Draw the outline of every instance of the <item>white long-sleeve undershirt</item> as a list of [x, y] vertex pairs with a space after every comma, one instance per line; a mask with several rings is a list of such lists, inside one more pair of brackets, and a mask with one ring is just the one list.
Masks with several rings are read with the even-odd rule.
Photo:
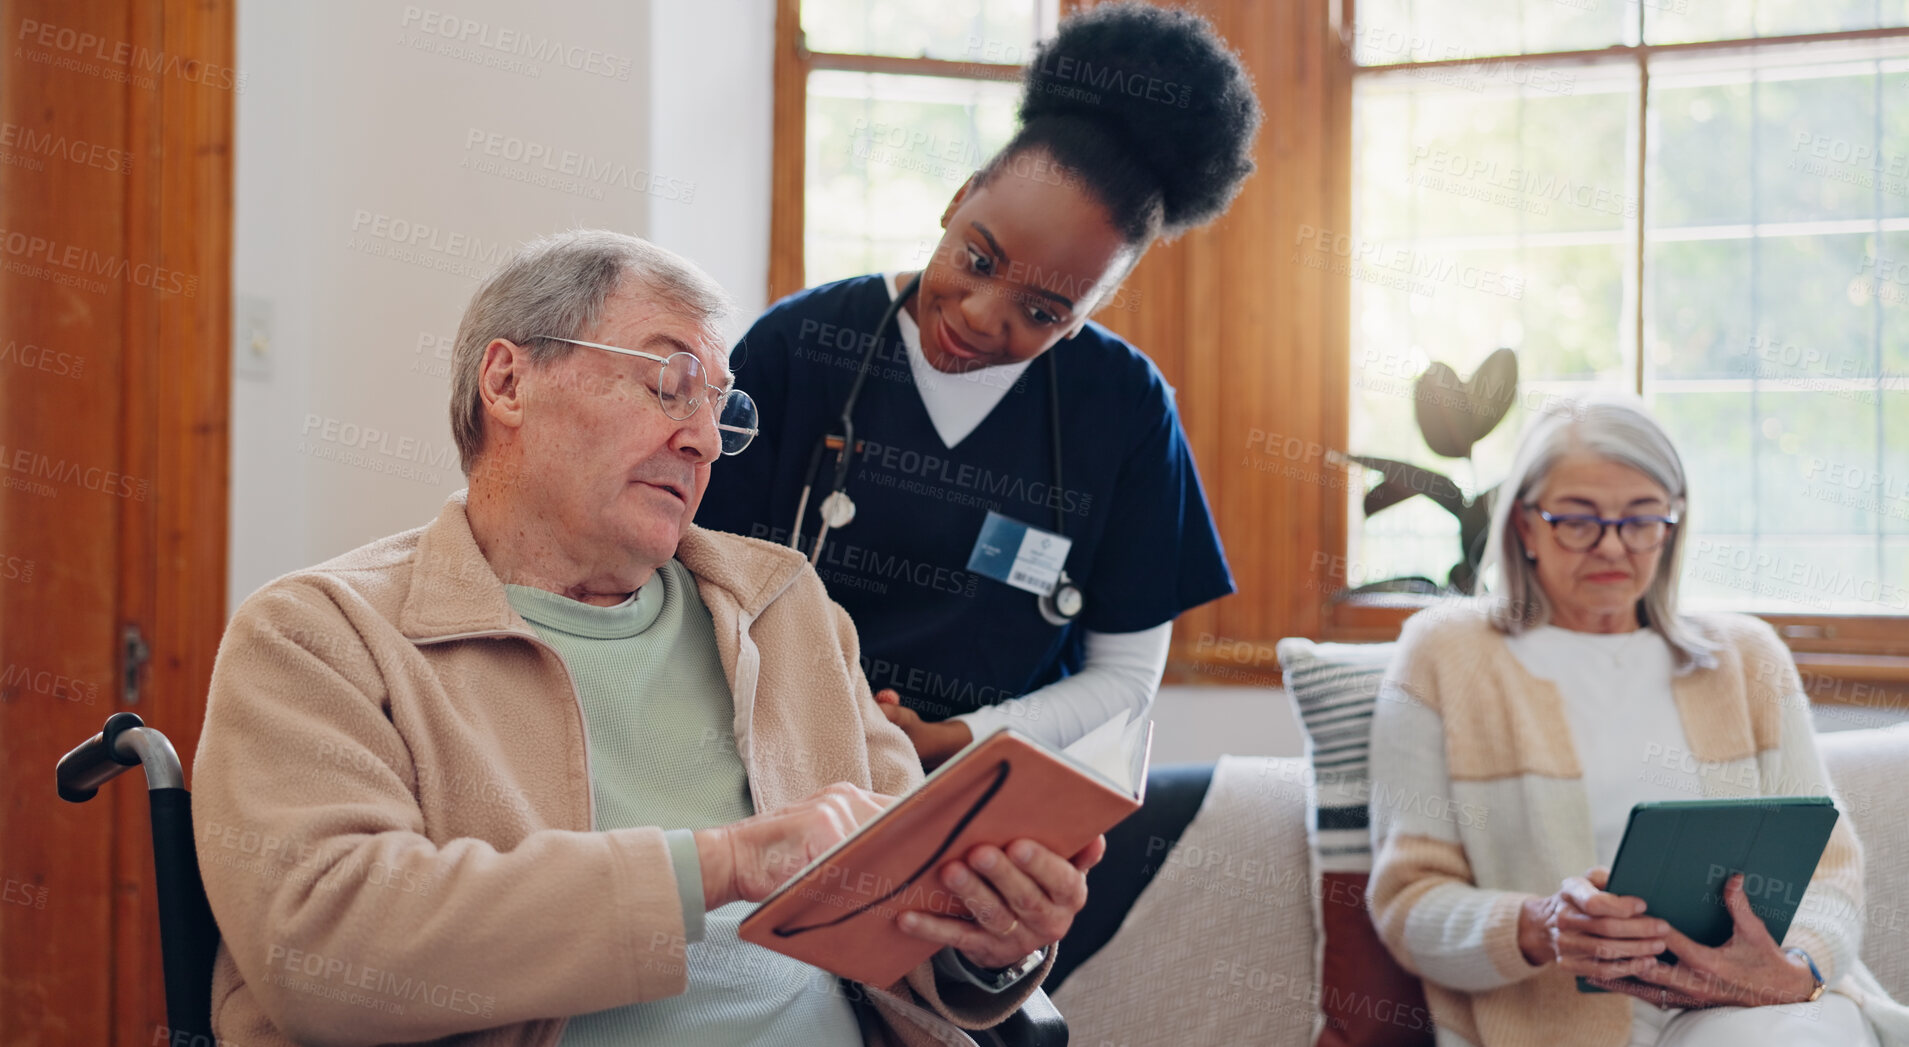
[[1005, 724], [1057, 749], [1071, 743], [1104, 722], [1126, 712], [1146, 715], [1157, 693], [1169, 652], [1172, 625], [1171, 621], [1146, 630], [1127, 633], [1085, 632], [1083, 668], [1078, 672], [1025, 695], [959, 716], [977, 739]]

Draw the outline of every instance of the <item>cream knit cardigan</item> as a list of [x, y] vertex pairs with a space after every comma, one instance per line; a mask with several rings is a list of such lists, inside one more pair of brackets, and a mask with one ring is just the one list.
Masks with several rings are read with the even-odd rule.
[[[1623, 1047], [1632, 1025], [1629, 997], [1577, 993], [1573, 977], [1555, 965], [1528, 965], [1516, 941], [1520, 906], [1527, 897], [1555, 893], [1564, 877], [1581, 875], [1596, 863], [1590, 810], [1561, 695], [1553, 685], [1526, 672], [1477, 603], [1466, 601], [1424, 610], [1407, 621], [1376, 703], [1371, 748], [1374, 864], [1368, 897], [1375, 923], [1393, 956], [1422, 978], [1436, 1022], [1481, 1047]], [[1704, 796], [1836, 795], [1816, 749], [1808, 702], [1786, 648], [1767, 624], [1748, 616], [1716, 615], [1690, 619], [1718, 647], [1716, 667], [1679, 673], [1672, 691], [1692, 752], [1662, 757], [1695, 764]], [[1832, 987], [1856, 998], [1886, 1038], [1902, 1016], [1861, 965], [1862, 853], [1847, 816], [1840, 819], [1783, 944], [1807, 949]]]

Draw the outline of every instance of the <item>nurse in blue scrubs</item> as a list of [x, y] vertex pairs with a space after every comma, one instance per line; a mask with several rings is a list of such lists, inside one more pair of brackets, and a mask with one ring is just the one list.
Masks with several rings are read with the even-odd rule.
[[[1017, 135], [955, 194], [940, 219], [945, 233], [920, 271], [866, 275], [809, 289], [778, 302], [752, 326], [733, 355], [737, 381], [759, 404], [761, 431], [751, 446], [713, 474], [696, 523], [802, 548], [856, 625], [869, 682], [930, 767], [1002, 723], [1059, 746], [1117, 715], [1147, 713], [1164, 669], [1173, 618], [1234, 589], [1169, 385], [1141, 351], [1090, 319], [1096, 310], [1124, 304], [1119, 286], [1150, 245], [1220, 216], [1248, 175], [1260, 111], [1244, 69], [1208, 25], [1194, 15], [1141, 5], [1105, 4], [1065, 20], [1028, 63]], [[1108, 835], [1108, 856], [1089, 874], [1090, 900], [1058, 959], [1070, 969], [1107, 939], [1198, 806], [1211, 772], [1153, 777], [1145, 809]], [[852, 447], [843, 468], [843, 413], [851, 398]]]

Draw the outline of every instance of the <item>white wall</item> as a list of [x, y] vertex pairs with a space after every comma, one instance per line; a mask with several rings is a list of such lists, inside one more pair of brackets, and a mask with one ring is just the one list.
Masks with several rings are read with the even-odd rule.
[[733, 294], [738, 306], [737, 338], [767, 304], [775, 0], [657, 0], [652, 6], [652, 75], [651, 142], [657, 166], [695, 182], [692, 206], [656, 207], [647, 236], [696, 261]]
[[1211, 762], [1221, 755], [1303, 756], [1304, 736], [1287, 694], [1280, 688], [1244, 686], [1168, 686], [1161, 688], [1154, 707], [1153, 764]]
[[[244, 0], [238, 10], [238, 65], [248, 76], [237, 114], [234, 280], [242, 356], [234, 378], [229, 607], [272, 577], [430, 520], [446, 495], [463, 485], [447, 422], [446, 349], [469, 295], [502, 254], [537, 234], [578, 226], [608, 227], [651, 237], [699, 262], [736, 295], [745, 321], [764, 305], [767, 264], [773, 0], [581, 0], [545, 7], [495, 0], [460, 0], [455, 4]], [[260, 312], [270, 313], [263, 354], [245, 349]]]
[[[268, 372], [248, 376], [244, 354], [236, 358], [232, 386], [228, 614], [247, 593], [308, 557], [312, 530], [308, 494], [311, 460], [297, 454], [297, 429], [282, 420], [303, 417], [307, 406], [315, 303], [311, 294], [315, 216], [312, 206], [315, 159], [321, 154], [309, 130], [312, 55], [304, 43], [309, 30], [307, 12], [297, 5], [247, 0], [237, 10], [237, 67], [246, 71], [246, 88], [236, 99], [233, 283], [235, 299], [265, 302], [271, 311], [270, 340], [259, 360]], [[243, 347], [250, 339], [243, 308], [233, 324], [233, 339]]]

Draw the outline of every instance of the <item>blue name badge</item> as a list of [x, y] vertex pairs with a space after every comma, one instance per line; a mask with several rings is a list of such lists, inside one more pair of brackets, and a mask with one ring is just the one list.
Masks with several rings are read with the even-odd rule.
[[1071, 545], [1071, 539], [1021, 522], [991, 510], [986, 517], [968, 561], [967, 569], [1037, 595], [1048, 595], [1054, 591]]

